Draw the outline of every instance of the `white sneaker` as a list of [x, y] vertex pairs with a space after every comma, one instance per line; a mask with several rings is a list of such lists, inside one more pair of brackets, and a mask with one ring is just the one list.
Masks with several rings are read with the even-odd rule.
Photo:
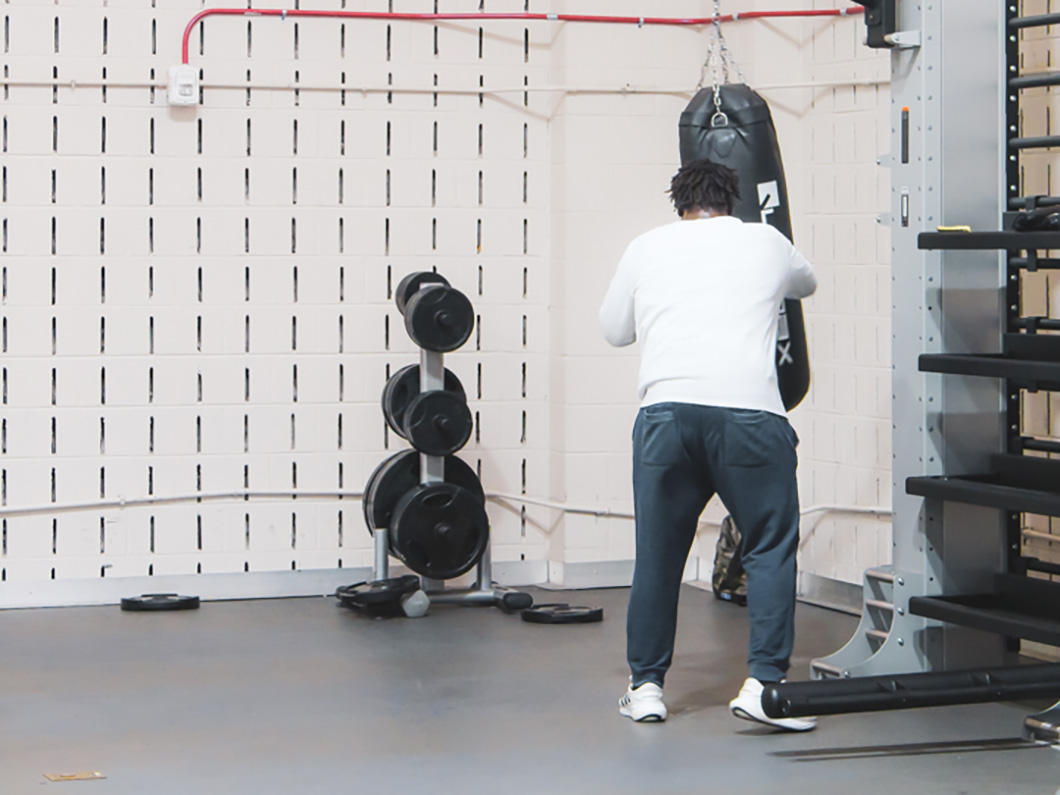
[[634, 689], [631, 684], [619, 701], [620, 714], [637, 722], [658, 722], [665, 721], [668, 715], [667, 709], [662, 699], [663, 693], [661, 686], [649, 681]]
[[755, 678], [748, 678], [744, 683], [737, 697], [728, 703], [733, 716], [746, 720], [753, 721], [788, 731], [799, 732], [809, 731], [816, 728], [817, 721], [816, 717], [794, 718], [773, 718], [766, 715], [762, 706], [762, 694], [765, 686]]

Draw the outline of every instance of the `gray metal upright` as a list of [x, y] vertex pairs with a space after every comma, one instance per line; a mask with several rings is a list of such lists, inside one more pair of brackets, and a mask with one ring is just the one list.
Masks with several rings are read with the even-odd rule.
[[1005, 449], [1004, 392], [998, 379], [922, 374], [917, 365], [921, 353], [986, 353], [1000, 351], [1004, 309], [1003, 256], [995, 251], [921, 251], [917, 235], [945, 226], [968, 226], [978, 230], [999, 230], [1006, 194], [1007, 137], [1005, 123], [1006, 4], [991, 0], [900, 0], [892, 62], [891, 153], [880, 160], [892, 173], [893, 463], [893, 565], [865, 573], [865, 610], [857, 633], [843, 649], [812, 664], [812, 676], [822, 678], [940, 670], [999, 664], [1005, 655], [1004, 638], [910, 615], [909, 597], [990, 590], [993, 573], [1006, 570], [1006, 517], [998, 510], [907, 495], [906, 477], [926, 475], [961, 475], [987, 470], [989, 455]]

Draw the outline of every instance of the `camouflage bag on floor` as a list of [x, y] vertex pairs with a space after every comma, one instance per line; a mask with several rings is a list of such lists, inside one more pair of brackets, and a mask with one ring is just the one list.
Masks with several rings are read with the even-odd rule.
[[741, 557], [742, 543], [740, 532], [729, 515], [723, 521], [716, 545], [712, 581], [713, 592], [716, 598], [746, 607], [746, 573], [743, 568]]

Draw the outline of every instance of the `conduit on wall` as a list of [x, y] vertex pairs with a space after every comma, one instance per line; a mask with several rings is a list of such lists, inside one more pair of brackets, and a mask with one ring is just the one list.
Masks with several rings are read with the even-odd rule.
[[[413, 13], [267, 9], [239, 8], [211, 8], [200, 11], [187, 23], [182, 40], [182, 64], [189, 64], [189, 40], [192, 32], [199, 22], [211, 16], [279, 17], [283, 19], [294, 17], [382, 20], [481, 22], [488, 20], [535, 21], [582, 23], [668, 26], [703, 26], [715, 23], [715, 17], [679, 18], [534, 13]], [[756, 11], [723, 15], [717, 21], [725, 23], [741, 20], [777, 18], [832, 17], [850, 16], [864, 12], [864, 6], [854, 5], [840, 9], [822, 9], [783, 11]]]
[[[359, 491], [330, 490], [238, 490], [227, 492], [199, 492], [181, 495], [160, 495], [69, 503], [52, 503], [34, 506], [0, 507], [0, 517], [8, 517], [130, 509], [151, 506], [226, 501], [237, 501], [275, 499], [329, 500], [342, 499], [363, 500], [364, 494]], [[553, 510], [566, 514], [584, 515], [599, 518], [634, 520], [632, 513], [589, 507], [582, 507], [520, 495], [501, 493], [486, 493], [487, 500], [511, 508], [517, 505], [530, 505]], [[883, 518], [891, 515], [891, 509], [884, 507], [841, 505], [815, 505], [799, 510], [802, 517], [814, 517], [806, 534], [811, 533], [825, 516], [832, 514], [868, 515]], [[1033, 531], [1025, 530], [1028, 536], [1035, 535]]]

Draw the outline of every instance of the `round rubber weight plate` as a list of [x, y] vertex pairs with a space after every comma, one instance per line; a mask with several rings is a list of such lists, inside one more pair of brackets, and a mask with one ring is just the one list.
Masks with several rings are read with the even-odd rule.
[[414, 450], [404, 450], [391, 456], [380, 464], [370, 478], [364, 497], [364, 509], [367, 526], [370, 532], [377, 528], [388, 526], [392, 512], [399, 499], [407, 492], [419, 485], [419, 454]]
[[482, 555], [489, 538], [489, 521], [482, 503], [473, 492], [451, 483], [433, 483], [419, 486], [402, 497], [393, 512], [390, 528], [390, 550], [413, 571], [431, 579], [446, 580], [461, 576], [472, 568]]
[[[410, 404], [420, 394], [420, 372], [419, 365], [408, 365], [395, 372], [387, 382], [383, 390], [381, 401], [384, 416], [390, 429], [402, 438], [407, 438], [404, 427], [404, 416]], [[466, 394], [458, 377], [448, 369], [444, 370], [444, 390], [457, 396], [466, 404]]]
[[405, 435], [402, 425], [404, 413], [410, 403], [419, 393], [419, 365], [408, 365], [395, 372], [387, 382], [383, 390], [381, 400], [383, 414], [390, 429], [404, 439]]
[[405, 575], [400, 577], [367, 582], [363, 582], [337, 589], [336, 596], [345, 607], [364, 607], [391, 602], [398, 602], [402, 596], [412, 593], [420, 588], [420, 579], [415, 575]]
[[[370, 477], [364, 493], [363, 506], [367, 526], [370, 533], [377, 527], [388, 527], [394, 509], [403, 495], [420, 485], [420, 464], [418, 451], [405, 450], [391, 456], [380, 464]], [[481, 484], [474, 470], [461, 459], [455, 456], [446, 456], [445, 461], [445, 482], [459, 486], [472, 492], [481, 504], [485, 505], [485, 495]]]
[[544, 604], [523, 610], [521, 615], [523, 620], [531, 623], [548, 624], [576, 624], [595, 623], [603, 620], [603, 607], [574, 606], [564, 603]]
[[407, 333], [414, 343], [427, 350], [444, 353], [454, 351], [465, 343], [472, 333], [475, 322], [474, 308], [468, 298], [460, 291], [450, 287], [439, 287], [419, 291], [409, 299], [405, 312], [405, 324]]
[[473, 419], [467, 404], [458, 396], [443, 390], [419, 393], [409, 405], [404, 415], [405, 437], [414, 448], [427, 455], [438, 456], [450, 455], [464, 447], [470, 438], [473, 428]]
[[200, 605], [200, 600], [198, 596], [186, 596], [175, 594], [145, 594], [138, 597], [130, 597], [121, 599], [121, 609], [125, 611], [172, 611], [197, 609]]
[[395, 292], [395, 301], [398, 309], [403, 315], [408, 301], [420, 288], [424, 284], [438, 284], [444, 286], [449, 286], [449, 281], [439, 274], [429, 271], [424, 272], [414, 272], [406, 275], [399, 283]]

